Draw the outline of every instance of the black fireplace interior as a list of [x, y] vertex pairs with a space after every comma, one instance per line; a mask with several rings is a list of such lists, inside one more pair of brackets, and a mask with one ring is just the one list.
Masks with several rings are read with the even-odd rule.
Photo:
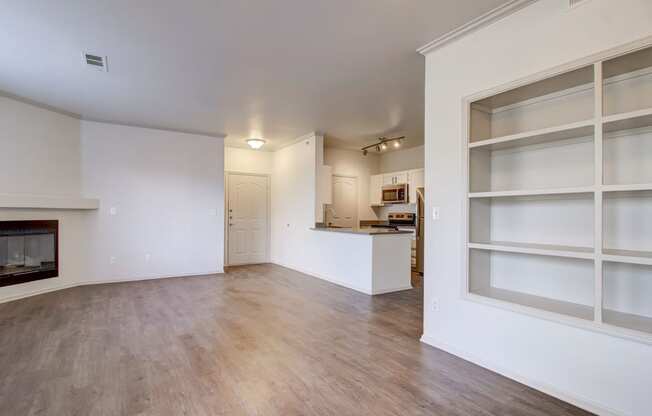
[[58, 277], [58, 221], [0, 221], [0, 287], [53, 277]]

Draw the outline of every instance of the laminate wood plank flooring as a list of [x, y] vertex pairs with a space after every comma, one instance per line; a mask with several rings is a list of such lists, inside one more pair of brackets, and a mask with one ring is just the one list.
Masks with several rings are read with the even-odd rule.
[[177, 278], [79, 287], [0, 304], [0, 415], [158, 415], [330, 415], [551, 416], [588, 415], [584, 411], [420, 342], [422, 320], [421, 289], [371, 297], [272, 264], [230, 268], [225, 275]]

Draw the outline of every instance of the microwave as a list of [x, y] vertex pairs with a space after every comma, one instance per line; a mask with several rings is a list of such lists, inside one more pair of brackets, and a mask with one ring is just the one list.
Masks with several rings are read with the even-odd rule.
[[408, 192], [408, 184], [399, 184], [397, 185], [387, 185], [382, 187], [382, 202], [385, 204], [407, 204], [409, 195]]

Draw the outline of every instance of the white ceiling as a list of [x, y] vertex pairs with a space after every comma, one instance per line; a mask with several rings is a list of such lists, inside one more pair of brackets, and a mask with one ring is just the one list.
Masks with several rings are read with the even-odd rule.
[[[406, 134], [408, 147], [423, 143], [424, 59], [414, 51], [421, 45], [506, 2], [502, 0], [155, 0], [0, 0], [0, 90], [94, 120], [228, 136], [227, 145], [244, 145], [244, 138], [261, 136], [268, 140], [268, 148], [275, 148], [313, 130], [324, 133], [330, 146], [355, 147], [374, 142], [376, 137]], [[82, 50], [108, 56], [109, 73], [94, 71], [82, 66]]]

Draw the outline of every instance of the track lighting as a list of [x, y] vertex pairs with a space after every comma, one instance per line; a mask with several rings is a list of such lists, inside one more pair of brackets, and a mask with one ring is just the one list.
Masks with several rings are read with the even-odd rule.
[[388, 149], [388, 143], [393, 144], [393, 147], [396, 149], [400, 148], [402, 143], [401, 143], [405, 136], [400, 136], [402, 137], [390, 138], [382, 137], [378, 138], [378, 143], [373, 144], [362, 147], [361, 150], [365, 156], [367, 155], [370, 150], [374, 150], [379, 153]]

